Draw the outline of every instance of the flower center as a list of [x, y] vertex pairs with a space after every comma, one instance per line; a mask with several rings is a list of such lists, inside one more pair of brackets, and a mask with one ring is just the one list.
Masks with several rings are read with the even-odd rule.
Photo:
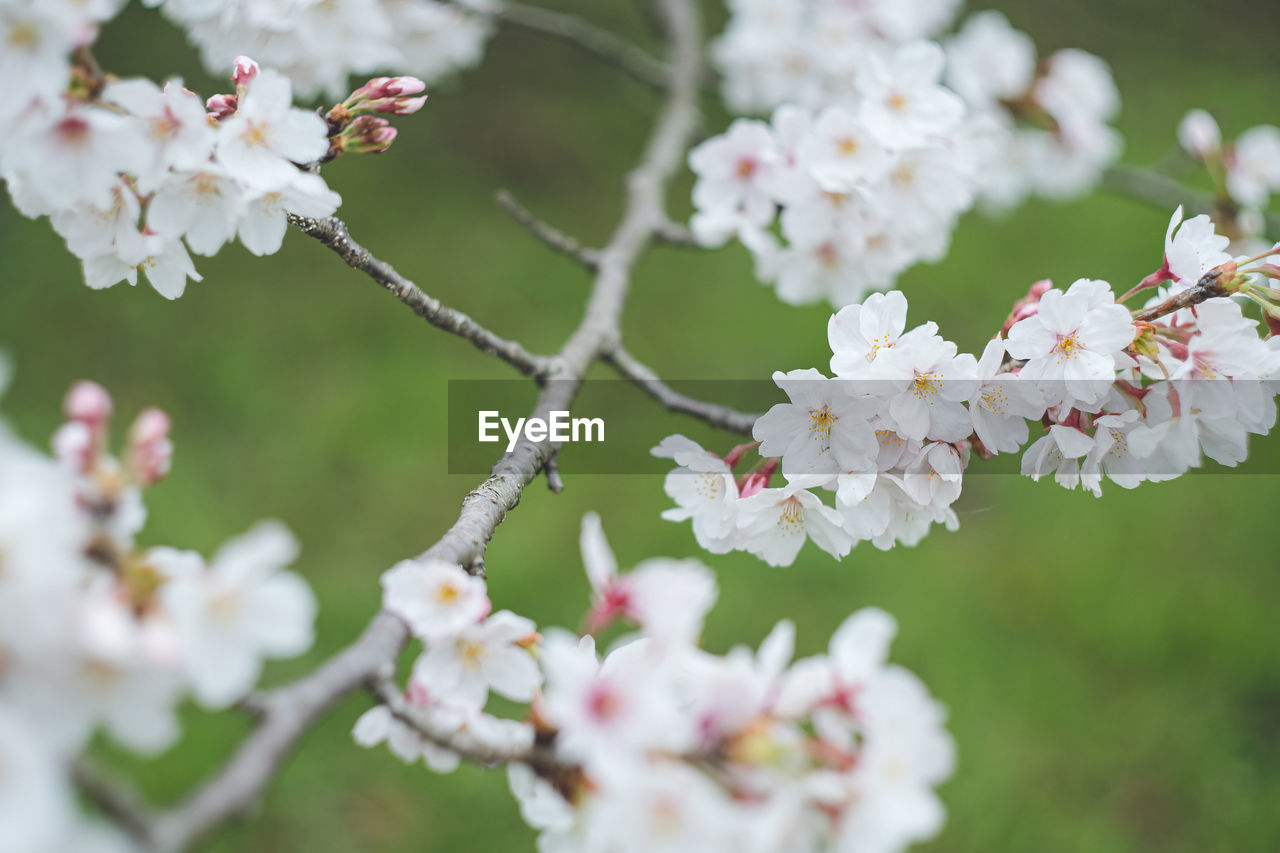
[[1079, 350], [1082, 349], [1075, 332], [1060, 337], [1052, 352], [1056, 357], [1059, 363], [1075, 358]]
[[932, 399], [941, 389], [941, 384], [943, 377], [942, 372], [930, 372], [932, 373], [917, 374], [913, 382], [912, 391], [917, 398], [932, 404]]
[[435, 591], [433, 596], [436, 602], [443, 606], [452, 606], [461, 596], [461, 591], [458, 586], [449, 582], [440, 585]]
[[820, 409], [810, 410], [810, 423], [809, 430], [814, 440], [829, 440], [833, 425], [837, 418], [831, 411], [828, 404], [824, 404]]

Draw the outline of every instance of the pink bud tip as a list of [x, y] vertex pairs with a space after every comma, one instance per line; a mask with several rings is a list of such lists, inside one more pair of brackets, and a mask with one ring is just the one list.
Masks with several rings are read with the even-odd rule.
[[234, 114], [238, 106], [238, 97], [233, 94], [218, 94], [209, 98], [206, 103], [206, 108], [215, 119], [222, 120]]
[[241, 55], [234, 60], [233, 73], [230, 79], [236, 84], [237, 88], [245, 86], [259, 73], [259, 65], [251, 58]]
[[395, 115], [405, 116], [414, 114], [420, 110], [425, 104], [427, 100], [427, 96], [419, 96], [421, 97], [399, 99], [396, 103], [393, 111]]
[[110, 419], [112, 412], [112, 401], [108, 392], [100, 384], [86, 380], [78, 382], [70, 388], [64, 402], [64, 413], [68, 420], [83, 422], [93, 427], [100, 427]]

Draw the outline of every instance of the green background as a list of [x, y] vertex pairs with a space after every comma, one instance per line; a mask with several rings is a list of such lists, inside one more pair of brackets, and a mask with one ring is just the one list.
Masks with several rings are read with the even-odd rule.
[[[1280, 842], [1280, 662], [1276, 639], [1277, 442], [1262, 439], [1241, 474], [1216, 471], [1128, 493], [1110, 484], [1104, 499], [1007, 476], [970, 476], [958, 508], [963, 528], [887, 554], [863, 546], [839, 564], [809, 545], [792, 568], [777, 571], [746, 555], [702, 555], [687, 525], [663, 523], [660, 480], [577, 475], [572, 451], [561, 460], [567, 490], [557, 497], [537, 481], [494, 539], [487, 558], [493, 601], [549, 624], [576, 625], [588, 597], [575, 542], [581, 513], [598, 509], [624, 566], [653, 555], [703, 556], [719, 573], [722, 594], [705, 633], [710, 649], [759, 640], [778, 617], [797, 620], [801, 653], [817, 652], [844, 616], [865, 604], [886, 607], [902, 625], [893, 657], [918, 673], [950, 710], [960, 767], [942, 792], [950, 818], [933, 851], [1274, 850]], [[144, 286], [92, 293], [47, 223], [27, 221], [0, 205], [0, 341], [20, 367], [4, 410], [33, 441], [55, 427], [61, 391], [80, 376], [105, 382], [125, 416], [154, 403], [174, 415], [177, 451], [173, 476], [152, 492], [145, 541], [212, 549], [263, 516], [285, 519], [305, 545], [300, 566], [321, 600], [316, 649], [304, 659], [271, 666], [268, 683], [294, 677], [355, 637], [379, 604], [378, 573], [438, 539], [478, 477], [446, 475], [446, 379], [510, 378], [506, 368], [424, 323], [318, 245], [292, 233], [278, 256], [256, 260], [237, 246], [197, 263], [206, 280], [171, 304]], [[355, 236], [435, 295], [537, 351], [553, 351], [577, 322], [589, 282], [584, 272], [535, 243], [490, 201], [499, 186], [588, 243], [604, 241], [619, 213], [622, 175], [635, 159], [656, 107], [652, 93], [561, 44], [509, 32], [492, 41], [484, 66], [438, 87], [388, 155], [340, 160], [325, 171]], [[1154, 163], [1169, 152], [1177, 119], [1193, 105], [1214, 109], [1229, 134], [1276, 119], [1278, 6], [1244, 2], [997, 3], [1042, 51], [1076, 45], [1109, 59], [1123, 93], [1127, 163]], [[351, 744], [348, 731], [369, 700], [359, 695], [343, 703], [306, 737], [252, 821], [217, 834], [211, 850], [416, 851], [532, 849], [500, 773], [465, 768], [445, 778]], [[966, 217], [947, 260], [904, 277], [915, 323], [933, 317], [963, 349], [977, 349], [1032, 280], [1097, 277], [1128, 285], [1158, 265], [1167, 212], [1102, 194], [1066, 206], [1032, 202], [1003, 222]], [[787, 308], [754, 280], [744, 250], [707, 253], [654, 250], [638, 268], [624, 331], [630, 349], [670, 378], [760, 379], [774, 370], [825, 365], [827, 307]], [[222, 761], [249, 723], [187, 709], [183, 743], [149, 765], [100, 747], [158, 802], [169, 802]], [[178, 70], [203, 95], [224, 88], [202, 72], [178, 33], [136, 4], [106, 29], [99, 54], [108, 69], [159, 76]], [[649, 42], [641, 1], [567, 0], [561, 6]], [[671, 192], [673, 214], [687, 215], [688, 175]], [[708, 100], [708, 131], [727, 125], [720, 107]], [[715, 33], [725, 13], [714, 0], [705, 4]], [[671, 423], [654, 416], [655, 441]]]

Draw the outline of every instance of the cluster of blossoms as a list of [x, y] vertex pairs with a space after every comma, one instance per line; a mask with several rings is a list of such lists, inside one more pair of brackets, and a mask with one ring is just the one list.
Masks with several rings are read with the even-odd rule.
[[1033, 44], [997, 13], [977, 14], [944, 46], [926, 39], [949, 24], [957, 3], [929, 0], [908, 3], [778, 2], [774, 0], [740, 0], [714, 53], [724, 74], [727, 101], [741, 111], [773, 110], [772, 123], [742, 119], [692, 152], [689, 163], [695, 174], [693, 232], [700, 242], [711, 247], [736, 237], [754, 254], [759, 279], [776, 285], [780, 299], [795, 304], [827, 300], [838, 307], [858, 301], [870, 290], [888, 288], [910, 265], [942, 258], [959, 215], [981, 200], [994, 207], [1009, 207], [1033, 191], [1060, 198], [1089, 189], [1120, 150], [1118, 136], [1107, 124], [1120, 103], [1108, 69], [1100, 59], [1077, 50], [1060, 50], [1038, 68]]
[[[715, 553], [746, 549], [772, 565], [790, 565], [807, 538], [839, 559], [865, 539], [882, 549], [917, 542], [935, 522], [957, 526], [953, 507], [970, 459], [1020, 451], [1030, 438], [1028, 421], [1039, 421], [1045, 432], [1022, 454], [1022, 473], [1036, 479], [1051, 474], [1060, 485], [1100, 493], [1104, 476], [1125, 488], [1178, 476], [1202, 463], [1202, 454], [1229, 467], [1246, 459], [1248, 434], [1266, 434], [1276, 422], [1276, 380], [1280, 378], [1280, 337], [1260, 338], [1258, 323], [1244, 315], [1241, 304], [1258, 303], [1271, 329], [1280, 328], [1280, 291], [1268, 285], [1280, 275], [1272, 249], [1256, 257], [1232, 259], [1207, 215], [1183, 222], [1180, 208], [1170, 221], [1162, 266], [1131, 292], [1158, 289], [1144, 311], [1127, 311], [1106, 282], [1082, 279], [1063, 292], [1045, 281], [1033, 286], [978, 358], [942, 338], [933, 322], [906, 330], [907, 301], [900, 292], [877, 294], [832, 316], [828, 328], [833, 378], [811, 369], [773, 375], [790, 402], [776, 405], [755, 423], [755, 445], [742, 445], [722, 459], [681, 436], [669, 437], [652, 452], [677, 462], [664, 487], [679, 506], [663, 513], [668, 520], [691, 520], [699, 545]], [[753, 447], [762, 458], [742, 476], [733, 472]], [[819, 498], [820, 489], [835, 492], [832, 505]], [[786, 485], [769, 485], [779, 471]]]
[[162, 296], [173, 300], [184, 293], [188, 280], [200, 281], [189, 253], [211, 257], [235, 237], [256, 256], [279, 251], [290, 214], [319, 218], [333, 213], [341, 201], [320, 176], [299, 167], [344, 153], [385, 151], [396, 134], [382, 115], [404, 115], [421, 108], [423, 83], [413, 78], [379, 78], [359, 89], [325, 117], [294, 107], [290, 80], [241, 56], [234, 63], [235, 94], [216, 95], [205, 102], [173, 79], [161, 87], [145, 79], [113, 80], [71, 54], [93, 42], [101, 17], [114, 11], [115, 3], [50, 3], [11, 9], [0, 3], [0, 42], [17, 46], [0, 61], [12, 64], [13, 93], [0, 104], [0, 118], [8, 129], [0, 141], [0, 171], [18, 211], [30, 217], [46, 216], [82, 264], [87, 285], [98, 290], [125, 281], [136, 285], [140, 272]]
[[[583, 521], [581, 548], [593, 595], [583, 636], [556, 629], [541, 637], [528, 621], [504, 611], [491, 616], [483, 582], [457, 566], [439, 562], [403, 563], [384, 576], [385, 605], [404, 619], [427, 646], [412, 671], [404, 698], [461, 750], [482, 745], [516, 756], [509, 765], [510, 784], [527, 822], [540, 831], [540, 851], [572, 851], [843, 850], [896, 851], [938, 832], [944, 811], [933, 789], [951, 774], [954, 758], [943, 710], [913, 674], [886, 661], [896, 626], [891, 616], [872, 608], [855, 613], [834, 633], [826, 653], [793, 661], [795, 627], [788, 620], [778, 624], [756, 651], [740, 646], [721, 656], [698, 647], [703, 621], [718, 596], [713, 574], [697, 560], [651, 559], [622, 574], [595, 515]], [[355, 738], [366, 746], [386, 741], [396, 756], [446, 771], [458, 762], [457, 754], [379, 705], [356, 722]], [[529, 724], [498, 720], [482, 712], [488, 690], [531, 704]], [[593, 635], [620, 621], [636, 626], [601, 655]]]
[[1265, 220], [1262, 213], [1268, 205], [1272, 194], [1280, 191], [1280, 129], [1272, 125], [1260, 125], [1244, 130], [1235, 141], [1224, 143], [1221, 130], [1212, 115], [1198, 108], [1187, 113], [1178, 126], [1177, 135], [1180, 147], [1205, 167], [1215, 184], [1220, 201], [1219, 219], [1229, 217], [1222, 230], [1232, 239], [1232, 249], [1248, 254], [1265, 249]]
[[343, 96], [350, 76], [392, 67], [431, 81], [478, 63], [494, 28], [490, 14], [499, 6], [494, 0], [338, 0], [223, 0], [145, 0], [146, 5], [157, 6], [184, 31], [198, 48], [204, 64], [212, 73], [227, 66], [238, 54], [249, 53], [286, 74], [304, 98], [324, 94], [335, 98]]
[[174, 744], [180, 733], [175, 707], [188, 695], [205, 708], [223, 709], [245, 696], [257, 682], [264, 659], [296, 656], [311, 646], [315, 606], [311, 591], [298, 575], [283, 570], [296, 558], [295, 540], [279, 523], [265, 523], [227, 544], [210, 561], [195, 552], [163, 547], [141, 548], [135, 541], [147, 517], [141, 493], [168, 473], [172, 452], [167, 415], [153, 408], [142, 412], [130, 427], [122, 460], [107, 452], [112, 402], [102, 387], [83, 381], [72, 388], [65, 401], [66, 423], [54, 434], [52, 458], [21, 442], [0, 423], [0, 827], [0, 850], [27, 853], [128, 850], [114, 833], [80, 819], [69, 789], [67, 768], [98, 730], [132, 751], [153, 755]]

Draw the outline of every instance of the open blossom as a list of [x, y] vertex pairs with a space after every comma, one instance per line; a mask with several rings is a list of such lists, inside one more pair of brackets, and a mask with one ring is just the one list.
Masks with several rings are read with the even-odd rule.
[[701, 633], [704, 617], [714, 604], [718, 593], [714, 576], [706, 566], [696, 560], [649, 559], [625, 574], [619, 574], [615, 557], [604, 534], [599, 517], [593, 512], [583, 517], [580, 541], [582, 557], [593, 595], [587, 629], [598, 632], [616, 619], [623, 618], [639, 626], [647, 636], [660, 640], [694, 642]]
[[192, 251], [200, 255], [212, 256], [235, 235], [236, 225], [240, 213], [242, 189], [223, 169], [211, 162], [207, 163], [189, 172], [174, 172], [161, 182], [148, 207], [148, 227], [157, 233], [172, 238], [183, 238]]
[[292, 88], [288, 79], [273, 70], [262, 70], [249, 83], [246, 95], [239, 99], [236, 114], [223, 121], [219, 129], [216, 152], [218, 161], [239, 179], [261, 191], [273, 191], [289, 185], [299, 174], [295, 164], [306, 164], [321, 158], [328, 151], [327, 128], [321, 116], [293, 107]]
[[753, 429], [753, 437], [761, 442], [759, 452], [765, 457], [782, 457], [784, 475], [828, 474], [833, 476], [839, 471], [869, 467], [879, 448], [870, 421], [874, 409], [870, 401], [853, 393], [849, 381], [828, 379], [813, 369], [774, 373], [774, 382], [790, 397], [790, 402], [776, 405], [758, 419]]
[[223, 547], [206, 567], [196, 554], [156, 549], [148, 556], [168, 578], [161, 593], [167, 608], [174, 613], [187, 662], [186, 673], [198, 700], [208, 707], [221, 708], [242, 697], [257, 681], [264, 658], [294, 657], [312, 646], [316, 602], [310, 590], [298, 575], [282, 570], [296, 559], [297, 543], [281, 524], [265, 523]]
[[922, 144], [945, 135], [958, 126], [965, 114], [964, 101], [939, 84], [946, 57], [941, 48], [932, 41], [917, 41], [903, 45], [886, 56], [869, 55], [865, 73], [858, 77], [858, 87], [864, 99], [860, 110], [868, 128], [880, 143], [892, 150]]
[[698, 179], [693, 191], [694, 203], [699, 210], [692, 223], [697, 238], [707, 245], [716, 245], [724, 242], [743, 228], [762, 229], [774, 218], [775, 204], [768, 191], [769, 182], [779, 157], [770, 126], [758, 121], [740, 120], [733, 124], [725, 135], [708, 140], [689, 152], [689, 163]]
[[86, 283], [90, 288], [101, 289], [113, 286], [121, 281], [126, 281], [132, 286], [136, 286], [139, 274], [143, 274], [155, 290], [166, 299], [177, 299], [183, 294], [188, 280], [200, 282], [203, 278], [196, 271], [185, 246], [180, 240], [150, 233], [143, 237], [141, 257], [130, 259], [113, 252], [85, 259], [84, 268]]
[[968, 400], [975, 385], [976, 365], [971, 355], [959, 356], [956, 345], [936, 335], [915, 330], [901, 338], [894, 347], [883, 349], [875, 359], [870, 371], [875, 396], [887, 399], [886, 413], [895, 430], [907, 438], [917, 440], [928, 438], [946, 441], [957, 441], [972, 433], [972, 424], [963, 402]]
[[1022, 378], [1040, 380], [1047, 394], [1059, 400], [1072, 398], [1090, 404], [1104, 395], [1114, 380], [1118, 357], [1134, 338], [1135, 330], [1128, 311], [1116, 302], [1107, 282], [1079, 279], [1065, 292], [1051, 289], [1041, 297], [1037, 314], [1020, 321], [1009, 330], [1007, 347], [1010, 357], [1027, 360], [1021, 371]]
[[639, 639], [614, 650], [601, 663], [591, 637], [579, 639], [559, 631], [546, 633], [541, 658], [546, 681], [538, 704], [540, 717], [560, 731], [556, 741], [558, 752], [605, 776], [628, 767], [631, 754], [662, 748], [678, 750], [685, 733], [679, 723], [679, 714], [667, 684], [670, 674], [661, 666], [662, 654], [649, 640]]
[[287, 214], [316, 218], [332, 215], [341, 202], [340, 195], [329, 189], [320, 176], [295, 170], [288, 181], [274, 189], [251, 194], [243, 203], [236, 231], [242, 244], [254, 255], [272, 254], [280, 249], [288, 226]]
[[1015, 373], [1001, 372], [1006, 351], [1004, 340], [997, 338], [988, 342], [976, 367], [977, 387], [968, 402], [968, 412], [976, 435], [986, 449], [992, 453], [1009, 453], [1018, 451], [1028, 440], [1027, 419], [1038, 419], [1044, 412], [1045, 406], [1039, 387], [1033, 382]]
[[[881, 351], [895, 347], [905, 328], [907, 312], [907, 300], [899, 290], [883, 294], [873, 294], [861, 304], [847, 306], [832, 316], [828, 323], [828, 341], [833, 353], [830, 363], [831, 370], [837, 377], [866, 378], [871, 374], [871, 366]], [[929, 323], [912, 332], [916, 334], [934, 334], [937, 324]]]
[[1029, 89], [1035, 75], [1036, 49], [1029, 36], [1014, 29], [1004, 15], [996, 11], [982, 11], [970, 16], [958, 33], [946, 42], [947, 57], [946, 82], [961, 96], [971, 103], [988, 105], [1017, 98]]
[[433, 559], [424, 561], [406, 560], [395, 565], [382, 576], [385, 609], [405, 620], [414, 634], [424, 639], [452, 636], [485, 618], [491, 609], [484, 581], [471, 575], [455, 564]]
[[683, 436], [669, 436], [650, 452], [657, 458], [672, 458], [680, 466], [668, 473], [664, 482], [664, 491], [677, 503], [676, 507], [663, 511], [662, 518], [671, 521], [691, 520], [695, 536], [700, 546], [713, 553], [726, 553], [734, 547], [738, 490], [732, 469], [725, 460]]
[[1271, 194], [1280, 189], [1280, 128], [1269, 125], [1262, 125], [1248, 129], [1237, 138], [1227, 165], [1226, 186], [1233, 199], [1247, 207], [1259, 209], [1265, 207]]
[[74, 104], [64, 106], [60, 104], [35, 106], [14, 131], [16, 138], [8, 144], [5, 160], [6, 169], [24, 177], [46, 205], [45, 213], [85, 204], [105, 209], [110, 207], [112, 193], [121, 172], [132, 172], [137, 169], [144, 147], [139, 130], [129, 118], [102, 107]]
[[504, 610], [491, 615], [483, 622], [468, 626], [452, 636], [435, 638], [414, 665], [414, 679], [468, 707], [482, 708], [491, 690], [511, 700], [529, 702], [542, 680], [532, 654], [524, 645], [537, 636], [533, 621]]
[[853, 542], [842, 527], [841, 518], [836, 510], [826, 505], [808, 489], [825, 481], [826, 477], [809, 475], [790, 479], [787, 485], [779, 488], [766, 488], [740, 501], [738, 526], [746, 549], [772, 566], [787, 566], [792, 564], [806, 540], [811, 539], [822, 549], [838, 559], [848, 554]]
[[171, 80], [161, 89], [149, 80], [139, 78], [113, 82], [104, 91], [103, 100], [119, 105], [138, 120], [142, 128], [148, 154], [139, 165], [139, 189], [148, 193], [168, 170], [193, 170], [206, 163], [213, 149], [216, 134], [209, 122], [203, 105], [198, 96], [183, 88], [180, 80]]
[[0, 53], [0, 78], [6, 82], [6, 96], [0, 100], [0, 120], [7, 121], [28, 106], [32, 100], [55, 99], [67, 84], [71, 70], [69, 56], [82, 33], [77, 32], [76, 22], [71, 16], [59, 13], [54, 3], [30, 3], [0, 2], [0, 43], [4, 48]]
[[810, 167], [813, 178], [828, 192], [846, 192], [857, 187], [859, 183], [879, 180], [888, 173], [891, 163], [890, 155], [879, 140], [873, 136], [871, 126], [853, 113], [838, 107], [832, 107], [820, 114], [813, 125], [812, 134], [799, 149], [799, 157]]
[[1182, 288], [1194, 286], [1204, 274], [1216, 267], [1231, 260], [1231, 256], [1225, 251], [1231, 241], [1228, 237], [1217, 234], [1212, 220], [1203, 214], [1184, 221], [1183, 208], [1179, 206], [1170, 221], [1166, 236], [1164, 269], [1176, 284]]

